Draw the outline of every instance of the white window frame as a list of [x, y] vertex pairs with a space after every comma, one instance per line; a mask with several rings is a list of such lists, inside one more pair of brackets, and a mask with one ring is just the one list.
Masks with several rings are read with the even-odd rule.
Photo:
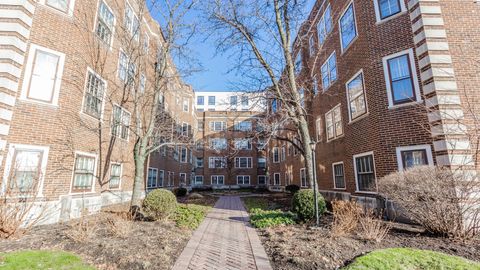
[[[226, 150], [228, 147], [228, 140], [225, 138], [210, 138], [209, 143], [209, 148], [213, 150], [218, 151]], [[212, 142], [216, 141], [220, 141], [218, 140], [225, 141], [225, 144], [220, 144], [218, 143], [216, 144]], [[220, 145], [223, 147], [219, 148], [215, 148], [214, 146], [216, 145]]]
[[[189, 112], [189, 100], [185, 98], [183, 98], [182, 109], [184, 112]], [[185, 107], [186, 105], [186, 109], [185, 111]]]
[[[252, 157], [235, 157], [235, 168], [244, 169], [248, 169], [253, 168], [253, 161]], [[246, 160], [247, 164], [247, 167], [242, 167], [240, 166], [241, 162], [241, 159], [248, 159]], [[250, 161], [250, 167], [249, 164], [249, 159]], [[238, 167], [237, 165], [238, 162]]]
[[408, 146], [397, 147], [396, 150], [396, 154], [398, 166], [398, 171], [403, 171], [404, 169], [402, 156], [402, 152], [407, 151], [425, 150], [428, 166], [433, 166], [434, 164], [432, 150], [430, 145], [426, 144], [422, 145], [418, 145]]
[[[237, 183], [237, 185], [251, 185], [251, 176], [249, 175], [237, 175], [236, 177]], [[248, 184], [245, 184], [245, 178], [247, 178], [247, 176], [249, 180]], [[239, 179], [242, 178], [242, 184], [239, 183]]]
[[[180, 149], [179, 154], [179, 158], [181, 163], [188, 163], [188, 148], [185, 146], [181, 146]], [[182, 154], [185, 149], [185, 157], [183, 160], [183, 154]]]
[[[72, 174], [70, 184], [70, 190], [69, 194], [91, 194], [95, 193], [96, 181], [97, 180], [95, 176], [98, 168], [98, 155], [92, 153], [80, 151], [75, 151], [72, 169]], [[92, 187], [91, 191], [87, 192], [74, 192], [73, 189], [73, 184], [75, 176], [75, 168], [77, 157], [78, 155], [83, 156], [91, 157], [95, 159], [94, 164], [94, 170], [93, 175], [94, 175], [92, 183]]]
[[[252, 150], [252, 139], [248, 138], [237, 138], [235, 139], [234, 140], [234, 148], [237, 150], [241, 150], [248, 151]], [[236, 143], [243, 143], [245, 140], [247, 143], [247, 148], [243, 148], [237, 146], [240, 146]]]
[[114, 38], [115, 34], [116, 27], [117, 21], [117, 17], [111, 8], [107, 3], [105, 0], [100, 0], [97, 5], [95, 19], [93, 27], [93, 32], [97, 38], [98, 38], [102, 41], [100, 42], [105, 42], [100, 38], [99, 38], [97, 34], [98, 20], [100, 4], [103, 2], [109, 11], [113, 14], [114, 18], [114, 19], [111, 31], [112, 30], [110, 41], [110, 43], [106, 45], [110, 46], [108, 48], [110, 51], [112, 48]]
[[[273, 163], [280, 163], [280, 152], [279, 147], [273, 147], [272, 150], [272, 159]], [[277, 152], [278, 159], [275, 159], [275, 152]]]
[[[389, 109], [411, 105], [422, 102], [422, 100], [418, 78], [416, 68], [416, 64], [414, 56], [414, 53], [412, 48], [393, 54], [383, 57], [382, 61], [383, 63], [383, 67], [386, 86], [388, 101]], [[394, 105], [393, 98], [389, 68], [388, 61], [391, 59], [399, 57], [408, 54], [408, 58], [410, 62], [410, 70], [414, 88], [416, 99], [415, 101], [408, 102], [400, 104]]]
[[[225, 185], [225, 176], [223, 175], [211, 175], [211, 185]], [[223, 183], [221, 184], [217, 183], [219, 182], [218, 179], [220, 177], [224, 180], [222, 181]], [[217, 179], [216, 184], [213, 183], [213, 178], [216, 177]]]
[[[194, 185], [203, 185], [204, 181], [204, 176], [202, 175], [195, 175], [194, 180]], [[199, 182], [198, 183], [197, 178], [201, 178], [201, 182]]]
[[[347, 101], [347, 105], [349, 118], [349, 123], [353, 121], [355, 121], [362, 118], [369, 114], [367, 97], [366, 93], [365, 80], [365, 76], [362, 68], [361, 70], [356, 73], [350, 80], [345, 83]], [[353, 119], [352, 120], [351, 105], [350, 107], [351, 102], [350, 98], [350, 94], [348, 86], [352, 81], [356, 79], [359, 75], [362, 75], [362, 88], [365, 104], [365, 112], [362, 114]]]
[[[157, 187], [163, 187], [165, 182], [165, 171], [163, 170], [158, 170], [157, 173]], [[160, 185], [159, 184], [160, 179], [160, 175], [162, 175], [162, 181]]]
[[183, 184], [187, 185], [187, 178], [188, 180], [187, 175], [187, 173], [179, 173], [179, 185], [182, 184], [182, 180], [182, 176], [184, 176], [184, 180], [185, 180], [183, 183]]
[[[123, 173], [123, 164], [119, 162], [110, 162], [109, 182], [108, 189], [111, 190], [120, 190], [121, 188], [122, 179]], [[119, 165], [120, 167], [119, 183], [117, 188], [111, 188], [110, 185], [111, 179], [112, 165]]]
[[[225, 131], [226, 129], [226, 121], [209, 121], [209, 130], [212, 131]], [[216, 123], [222, 123], [220, 129], [216, 129]]]
[[[346, 190], [346, 184], [345, 169], [344, 162], [342, 161], [340, 162], [338, 162], [332, 163], [332, 173], [333, 179], [334, 189], [342, 190]], [[345, 187], [344, 188], [340, 188], [336, 186], [336, 182], [335, 167], [337, 165], [342, 165], [343, 167], [343, 173], [344, 183]]]
[[[120, 132], [114, 134], [113, 131], [113, 125], [111, 126], [111, 130], [110, 134], [122, 140], [129, 141], [130, 130], [131, 120], [131, 113], [123, 107], [115, 103], [113, 103], [112, 110], [112, 124], [114, 121], [114, 113], [113, 109], [115, 106], [120, 108], [121, 110], [121, 117], [119, 125], [120, 129]], [[129, 124], [127, 130], [127, 138], [121, 138], [121, 131], [123, 126], [125, 126], [123, 122], [122, 123], [123, 119], [125, 113], [126, 114], [129, 116]]]
[[[208, 168], [211, 169], [221, 169], [226, 168], [226, 158], [224, 157], [220, 157], [217, 156], [213, 157], [209, 157], [208, 164]], [[221, 167], [211, 166], [211, 164], [215, 164], [215, 163], [217, 159], [222, 159], [220, 160], [222, 165]]]
[[[329, 111], [325, 114], [325, 126], [327, 141], [328, 142], [332, 141], [344, 136], [345, 130], [344, 132], [343, 118], [341, 108], [341, 104], [339, 104], [335, 106]], [[342, 134], [338, 135], [336, 129], [335, 123], [336, 123], [335, 113], [333, 112], [338, 108], [340, 108], [340, 114], [342, 126]], [[328, 135], [328, 131], [327, 118], [329, 114], [331, 114], [333, 123], [334, 136], [333, 138], [329, 138]]]
[[[342, 55], [351, 47], [354, 42], [358, 39], [359, 35], [358, 29], [356, 16], [357, 16], [355, 8], [355, 4], [353, 0], [347, 4], [342, 13], [339, 17], [338, 22], [338, 26], [340, 38], [340, 43], [341, 53]], [[352, 40], [348, 46], [344, 48], [343, 45], [342, 35], [341, 20], [342, 18], [345, 14], [348, 9], [349, 9], [350, 5], [352, 5], [354, 22], [355, 29], [356, 35]]]
[[[355, 190], [356, 193], [373, 194], [377, 194], [378, 188], [377, 170], [376, 168], [374, 152], [372, 151], [363, 153], [353, 155], [353, 160], [354, 170], [355, 180], [356, 188], [355, 186], [356, 192]], [[359, 187], [358, 180], [357, 171], [356, 158], [367, 156], [368, 156], [371, 155], [373, 160], [373, 164], [375, 183], [375, 190], [377, 191], [360, 191], [358, 187]]]
[[75, 3], [75, 0], [69, 0], [68, 3], [67, 10], [65, 11], [63, 11], [54, 7], [51, 6], [46, 3], [48, 1], [44, 0], [39, 0], [39, 3], [42, 4], [50, 9], [55, 11], [59, 13], [64, 15], [73, 16]]
[[[58, 107], [59, 92], [60, 92], [63, 74], [65, 62], [65, 54], [60, 52], [49, 49], [35, 44], [31, 44], [29, 49], [28, 58], [25, 70], [22, 89], [20, 97], [20, 100], [34, 103]], [[28, 98], [27, 94], [29, 91], [31, 78], [33, 71], [35, 58], [37, 49], [38, 50], [58, 56], [59, 58], [57, 68], [56, 77], [53, 91], [52, 96], [52, 103]]]
[[[148, 166], [147, 172], [147, 176], [146, 187], [147, 189], [151, 188], [155, 188], [158, 187], [158, 170], [157, 168], [149, 167]], [[148, 178], [149, 176], [148, 174], [150, 170], [154, 171], [155, 173], [155, 185], [151, 186], [148, 186], [148, 182], [149, 182]]]
[[[273, 176], [273, 186], [281, 186], [281, 174], [279, 173], [274, 173]], [[276, 176], [278, 176], [278, 185], [276, 182]]]
[[[299, 173], [300, 179], [300, 186], [303, 187], [308, 187], [308, 183], [307, 179], [306, 170], [305, 168], [301, 168]], [[305, 186], [302, 180], [302, 171], [305, 176]]]
[[315, 122], [316, 134], [316, 138], [317, 142], [321, 142], [322, 140], [323, 131], [322, 122], [322, 117], [318, 117]]
[[[82, 105], [80, 109], [80, 114], [91, 118], [96, 120], [97, 121], [103, 121], [104, 116], [105, 98], [108, 86], [108, 82], [98, 74], [92, 69], [89, 67], [87, 67], [87, 71], [85, 75], [84, 90], [83, 89]], [[84, 112], [85, 100], [87, 88], [88, 81], [88, 77], [89, 73], [91, 73], [98, 77], [99, 79], [103, 81], [104, 85], [103, 95], [102, 100], [101, 110], [99, 118], [97, 118], [91, 115]]]
[[[268, 181], [268, 179], [266, 175], [257, 175], [257, 184], [260, 185], [267, 185]], [[260, 178], [263, 177], [264, 179], [264, 183], [262, 184], [260, 184]]]
[[1, 194], [5, 194], [7, 192], [12, 165], [14, 163], [13, 158], [15, 154], [15, 149], [24, 150], [35, 150], [43, 152], [41, 161], [40, 166], [40, 179], [38, 179], [37, 193], [36, 196], [38, 198], [43, 198], [43, 189], [46, 172], [48, 160], [49, 150], [49, 146], [42, 146], [32, 145], [18, 144], [10, 143], [9, 146], [5, 164], [4, 171], [3, 180], [1, 186]]
[[383, 19], [381, 18], [381, 14], [379, 0], [373, 0], [375, 8], [376, 19], [376, 23], [379, 24], [390, 20], [400, 16], [406, 12], [407, 11], [405, 3], [403, 0], [398, 0], [398, 1], [400, 4], [400, 12], [390, 16]]
[[[322, 81], [322, 91], [323, 93], [327, 91], [338, 79], [338, 64], [337, 66], [338, 59], [336, 55], [336, 51], [333, 51], [322, 65], [321, 67], [321, 71], [325, 65], [326, 67], [327, 65], [328, 75], [328, 85], [324, 85], [323, 82], [324, 80], [322, 71], [321, 73]], [[335, 65], [336, 75], [335, 80], [332, 80], [331, 76], [331, 72], [330, 59], [333, 57], [335, 57]]]

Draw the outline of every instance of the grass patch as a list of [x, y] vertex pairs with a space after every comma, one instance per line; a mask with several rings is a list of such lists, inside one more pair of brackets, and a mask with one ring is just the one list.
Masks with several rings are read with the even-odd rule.
[[378, 270], [389, 269], [396, 270], [411, 269], [434, 270], [438, 269], [447, 270], [480, 270], [480, 264], [463, 258], [432, 251], [407, 248], [391, 248], [387, 249], [377, 250], [355, 259], [353, 263], [341, 269], [348, 270], [354, 270], [365, 269]]
[[206, 215], [211, 207], [199, 205], [191, 204], [179, 204], [175, 211], [174, 216], [173, 214], [173, 219], [176, 223], [178, 227], [191, 229], [193, 230], [197, 228], [203, 220]]
[[281, 225], [290, 225], [295, 224], [295, 215], [290, 212], [284, 212], [280, 210], [265, 210], [254, 208], [250, 213], [250, 222], [254, 227], [259, 228], [264, 228], [273, 227]]
[[41, 270], [45, 269], [54, 270], [94, 270], [96, 269], [82, 262], [82, 260], [77, 256], [68, 252], [58, 251], [18, 251], [20, 252], [5, 253], [0, 255], [0, 269], [5, 270], [21, 270], [25, 269], [34, 270]]

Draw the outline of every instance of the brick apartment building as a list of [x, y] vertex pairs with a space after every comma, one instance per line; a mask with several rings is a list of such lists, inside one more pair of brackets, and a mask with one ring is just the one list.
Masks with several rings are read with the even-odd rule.
[[[328, 199], [354, 197], [372, 204], [376, 204], [377, 181], [387, 174], [417, 165], [462, 166], [476, 166], [475, 141], [470, 140], [472, 134], [478, 134], [478, 121], [473, 120], [480, 114], [478, 87], [480, 83], [478, 44], [480, 40], [480, 4], [473, 0], [318, 0], [298, 36], [295, 43], [295, 52], [297, 79], [304, 93], [309, 114], [308, 121], [315, 132], [317, 181], [322, 192]], [[283, 186], [292, 183], [307, 187], [303, 159], [291, 145], [272, 141], [269, 172], [275, 183]], [[270, 105], [270, 110], [279, 104]]]
[[[135, 137], [132, 131], [135, 124], [133, 111], [135, 100], [147, 100], [150, 92], [158, 49], [163, 40], [157, 22], [133, 0], [12, 0], [0, 2], [0, 109], [1, 191], [8, 196], [27, 193], [49, 208], [49, 214], [44, 222], [54, 222], [80, 216], [82, 210], [96, 211], [105, 205], [130, 200], [134, 173], [133, 152]], [[169, 71], [173, 78], [164, 96], [164, 110], [172, 113], [172, 118], [192, 126], [195, 122], [192, 89], [182, 83], [176, 74], [174, 66], [170, 64]], [[180, 170], [182, 165], [178, 166], [172, 161], [169, 165]], [[184, 107], [178, 106], [175, 99], [180, 99]], [[132, 61], [133, 53], [137, 58], [137, 62]]]
[[264, 186], [268, 185], [267, 176], [267, 164], [268, 150], [262, 138], [256, 135], [259, 127], [258, 121], [264, 115], [264, 106], [261, 104], [262, 100], [257, 94], [249, 93], [221, 92], [196, 92], [197, 127], [194, 168], [195, 175], [191, 186], [211, 186], [215, 188], [237, 188], [255, 186]]

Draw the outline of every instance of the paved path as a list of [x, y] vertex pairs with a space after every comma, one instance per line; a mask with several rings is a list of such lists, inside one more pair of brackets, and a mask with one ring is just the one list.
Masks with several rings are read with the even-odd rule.
[[254, 228], [250, 227], [248, 220], [248, 216], [239, 197], [237, 196], [221, 196], [213, 208], [199, 227], [195, 232], [173, 267], [174, 270], [181, 270], [190, 269], [194, 270], [205, 269], [233, 270], [234, 269], [248, 269], [271, 270], [271, 267], [264, 249]]

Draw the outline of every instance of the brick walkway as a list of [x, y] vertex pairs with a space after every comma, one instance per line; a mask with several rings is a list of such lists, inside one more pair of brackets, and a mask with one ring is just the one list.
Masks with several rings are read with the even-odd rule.
[[248, 216], [239, 197], [235, 196], [221, 196], [213, 208], [199, 227], [195, 232], [173, 267], [174, 270], [196, 269], [217, 269], [221, 270], [228, 269], [248, 269], [271, 270], [271, 267], [264, 249], [254, 228], [250, 227], [248, 221]]

